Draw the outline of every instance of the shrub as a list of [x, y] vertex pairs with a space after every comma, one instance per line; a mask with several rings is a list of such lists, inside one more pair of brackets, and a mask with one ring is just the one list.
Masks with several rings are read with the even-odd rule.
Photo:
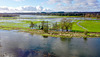
[[88, 31], [84, 31], [84, 33], [86, 36], [89, 32]]

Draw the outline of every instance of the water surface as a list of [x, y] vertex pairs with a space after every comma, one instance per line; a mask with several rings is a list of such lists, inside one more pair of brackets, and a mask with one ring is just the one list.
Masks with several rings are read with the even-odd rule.
[[49, 37], [44, 37], [40, 35], [26, 33], [22, 32], [18, 32], [15, 30], [12, 31], [0, 30], [0, 56], [3, 57], [42, 57], [46, 56], [50, 57], [48, 56], [53, 57], [100, 57], [100, 38], [84, 38], [86, 39], [80, 38], [63, 38], [65, 39], [61, 38]]

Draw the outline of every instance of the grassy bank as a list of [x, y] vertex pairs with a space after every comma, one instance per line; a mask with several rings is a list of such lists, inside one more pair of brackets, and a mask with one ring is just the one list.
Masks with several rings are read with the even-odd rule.
[[26, 28], [22, 28], [8, 27], [1, 27], [0, 25], [0, 29], [7, 30], [18, 30], [20, 32], [26, 32], [32, 34], [38, 34], [44, 36], [57, 37], [63, 38], [67, 38], [78, 37], [78, 38], [85, 37], [83, 38], [90, 37], [100, 37], [100, 33], [88, 33], [86, 36], [84, 33], [80, 32], [67, 32], [55, 31], [51, 31], [50, 29], [48, 33], [46, 33], [42, 30], [34, 29]]

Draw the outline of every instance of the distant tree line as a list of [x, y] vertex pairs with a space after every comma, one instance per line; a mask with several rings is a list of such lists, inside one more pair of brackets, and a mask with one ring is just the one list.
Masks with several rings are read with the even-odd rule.
[[100, 13], [99, 12], [95, 13], [89, 12], [90, 13], [84, 12], [72, 12], [68, 13], [64, 12], [57, 12], [59, 13], [55, 12], [53, 13], [39, 13], [42, 15], [50, 15], [63, 16], [75, 16], [88, 17], [95, 17], [100, 18]]
[[100, 18], [100, 14], [85, 14], [84, 17], [95, 17]]
[[0, 13], [0, 16], [5, 16], [3, 17], [7, 16], [11, 16], [22, 15], [50, 15], [63, 16], [75, 16], [88, 17], [95, 17], [100, 18], [100, 12], [66, 12], [60, 11], [62, 12], [42, 12], [30, 13]]
[[20, 15], [12, 14], [0, 14], [0, 17], [13, 17], [18, 16]]

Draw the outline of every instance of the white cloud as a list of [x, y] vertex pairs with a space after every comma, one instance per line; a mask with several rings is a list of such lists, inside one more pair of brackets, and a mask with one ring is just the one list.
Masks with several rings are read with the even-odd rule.
[[48, 8], [44, 8], [43, 11], [52, 11], [52, 10]]
[[42, 11], [43, 9], [43, 7], [42, 6], [38, 6], [35, 8], [39, 11]]
[[38, 12], [47, 11], [45, 12], [50, 11], [52, 10], [48, 8], [44, 8], [41, 6], [35, 6], [37, 7], [32, 6], [28, 6], [16, 7], [18, 8], [11, 7], [1, 6], [0, 8], [0, 12]]
[[30, 6], [24, 6], [20, 8], [24, 11], [37, 11], [36, 7]]
[[0, 10], [9, 10], [5, 5], [4, 7], [0, 7]]
[[68, 4], [72, 3], [73, 0], [48, 0], [48, 3], [64, 3]]
[[55, 11], [100, 11], [100, 2], [97, 0], [48, 0], [49, 5], [51, 3], [56, 4], [56, 5], [55, 9], [54, 7]]
[[51, 4], [52, 3], [57, 3], [58, 1], [58, 3], [62, 1], [60, 0], [48, 0], [47, 2]]

